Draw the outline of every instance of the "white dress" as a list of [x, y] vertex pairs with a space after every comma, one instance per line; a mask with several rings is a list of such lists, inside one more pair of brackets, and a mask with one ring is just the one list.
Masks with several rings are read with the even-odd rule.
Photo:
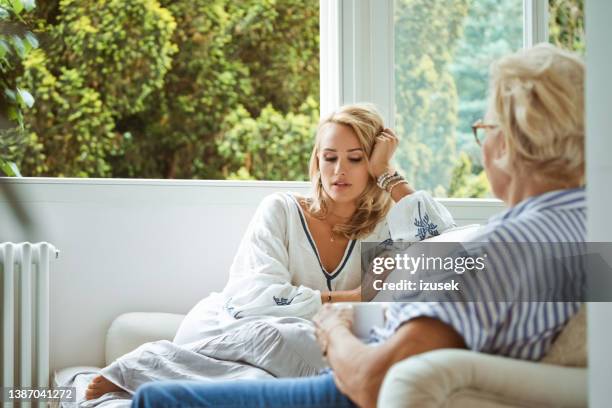
[[[322, 265], [316, 246], [308, 227], [304, 213], [295, 196], [287, 193], [275, 193], [265, 198], [259, 206], [242, 240], [230, 269], [229, 280], [222, 293], [214, 293], [199, 302], [189, 313], [181, 325], [174, 340], [175, 344], [186, 344], [223, 331], [255, 318], [266, 316], [311, 318], [321, 307], [320, 291], [352, 290], [361, 285], [361, 241], [381, 242], [391, 238], [396, 241], [417, 241], [442, 232], [455, 225], [449, 211], [425, 192], [419, 191], [405, 197], [394, 206], [385, 220], [381, 221], [370, 235], [362, 240], [350, 240], [341, 261], [334, 271], [326, 271]], [[424, 216], [432, 227], [425, 231], [419, 226]]]

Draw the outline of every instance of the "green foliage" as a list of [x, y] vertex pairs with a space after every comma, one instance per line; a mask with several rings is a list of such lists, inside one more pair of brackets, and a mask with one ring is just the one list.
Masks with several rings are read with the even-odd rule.
[[584, 0], [549, 0], [549, 41], [553, 44], [566, 49], [584, 54], [585, 50], [584, 4]]
[[[307, 98], [318, 94], [318, 4], [315, 0], [258, 1], [229, 2], [225, 0], [198, 0], [194, 1], [162, 1], [178, 24], [172, 41], [180, 46], [161, 90], [155, 94], [156, 104], [151, 104], [142, 113], [117, 120], [118, 131], [130, 133], [131, 138], [124, 145], [126, 155], [113, 161], [113, 175], [124, 177], [185, 178], [224, 178], [236, 173], [234, 157], [228, 165], [226, 154], [219, 150], [232, 119], [238, 116], [256, 120], [265, 105], [268, 115], [273, 110], [281, 117], [296, 111]], [[242, 177], [255, 177], [259, 179], [275, 179], [276, 173], [256, 168], [260, 163], [255, 161], [247, 173], [242, 172]], [[297, 174], [296, 179], [304, 179], [303, 165], [286, 169], [285, 174]], [[287, 135], [280, 133], [268, 133], [269, 143], [286, 139]], [[246, 154], [254, 145], [242, 149]]]
[[460, 156], [457, 164], [453, 171], [448, 191], [449, 196], [453, 197], [472, 198], [478, 198], [490, 195], [490, 188], [486, 175], [483, 170], [474, 175], [472, 163], [468, 155], [462, 152]]
[[229, 12], [237, 20], [233, 32], [233, 51], [249, 70], [254, 91], [252, 97], [243, 102], [250, 112], [257, 112], [269, 102], [277, 109], [283, 112], [296, 111], [309, 96], [318, 100], [319, 90], [319, 6], [317, 0], [246, 0], [241, 2], [229, 2]]
[[119, 140], [113, 131], [114, 123], [110, 112], [104, 105], [100, 94], [95, 90], [84, 85], [85, 81], [79, 70], [62, 68], [57, 76], [49, 71], [47, 57], [43, 51], [38, 50], [30, 54], [24, 62], [25, 73], [21, 81], [24, 85], [36, 86], [38, 102], [27, 118], [28, 148], [21, 164], [23, 172], [29, 175], [42, 175], [88, 177], [103, 177], [111, 175], [111, 169], [106, 159], [108, 155], [115, 153]]
[[20, 176], [20, 172], [14, 162], [22, 157], [26, 146], [26, 142], [23, 132], [23, 111], [33, 105], [34, 100], [28, 89], [17, 87], [17, 80], [22, 73], [22, 62], [32, 50], [38, 47], [38, 41], [29, 29], [30, 23], [30, 12], [35, 8], [34, 0], [0, 0], [0, 174], [11, 176]]
[[487, 97], [489, 82], [489, 68], [491, 63], [502, 56], [520, 49], [523, 45], [522, 8], [522, 2], [513, 0], [471, 0], [469, 4], [469, 11], [465, 23], [464, 35], [459, 42], [456, 54], [450, 68], [457, 86], [457, 91], [459, 96], [457, 134], [457, 150], [468, 153], [473, 163], [480, 163], [480, 150], [474, 142], [471, 126], [476, 120], [484, 117], [487, 106]]
[[284, 115], [276, 110], [270, 105], [265, 106], [258, 118], [253, 118], [244, 107], [240, 106], [227, 117], [225, 125], [228, 129], [218, 143], [219, 151], [224, 159], [224, 174], [231, 179], [246, 178], [277, 180], [308, 180], [308, 168], [318, 116], [318, 104], [313, 98], [309, 98], [299, 109], [297, 113], [290, 112]]
[[100, 95], [106, 108], [118, 116], [142, 111], [148, 96], [155, 90], [162, 87], [164, 78], [171, 64], [171, 55], [176, 52], [176, 46], [169, 41], [176, 25], [172, 15], [155, 0], [98, 0], [94, 1], [72, 0], [61, 0], [59, 4], [60, 14], [58, 24], [52, 27], [50, 31], [51, 40], [49, 54], [54, 68], [77, 69], [83, 78], [83, 84], [97, 91]]
[[251, 82], [247, 68], [237, 59], [233, 58], [232, 30], [237, 21], [224, 7], [225, 1], [196, 0], [192, 1], [167, 2], [168, 9], [178, 24], [172, 40], [179, 45], [179, 51], [174, 57], [171, 70], [166, 75], [163, 86], [154, 96], [155, 103], [149, 104], [141, 114], [124, 118], [118, 121], [119, 128], [133, 137], [125, 147], [128, 161], [118, 158], [113, 167], [115, 175], [128, 177], [185, 178], [216, 178], [221, 177], [219, 160], [214, 140], [225, 117], [238, 106], [244, 96], [252, 94]]

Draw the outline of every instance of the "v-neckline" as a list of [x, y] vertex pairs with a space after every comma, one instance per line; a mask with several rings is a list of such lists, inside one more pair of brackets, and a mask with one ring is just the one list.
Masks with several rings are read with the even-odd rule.
[[316, 243], [309, 228], [304, 211], [296, 197], [292, 194], [288, 194], [293, 200], [297, 207], [299, 217], [308, 240], [314, 252], [321, 269], [328, 279], [333, 279], [341, 272], [347, 262], [350, 255], [356, 243], [355, 239], [349, 241], [346, 246], [344, 253], [340, 261], [336, 267], [332, 272], [328, 272], [323, 265]]

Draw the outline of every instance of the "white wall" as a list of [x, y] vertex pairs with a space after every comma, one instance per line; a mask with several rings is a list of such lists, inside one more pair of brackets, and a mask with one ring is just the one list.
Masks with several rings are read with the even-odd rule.
[[[587, 193], [588, 215], [588, 237], [590, 241], [599, 241], [612, 242], [612, 219], [610, 215], [610, 204], [612, 200], [612, 133], [612, 48], [610, 44], [612, 33], [610, 26], [612, 19], [612, 2], [608, 0], [587, 0], [585, 4], [586, 10], [586, 48], [587, 52], [586, 101], [587, 135]], [[610, 373], [612, 373], [612, 353], [609, 348], [612, 337], [612, 303], [590, 303], [588, 311], [589, 387], [589, 407], [608, 407], [612, 398], [610, 387]], [[612, 291], [612, 284], [608, 283], [608, 290]], [[612, 259], [608, 259], [608, 263], [612, 263]]]
[[[185, 313], [199, 300], [212, 291], [220, 290], [226, 281], [227, 271], [242, 234], [259, 201], [272, 192], [282, 190], [306, 192], [308, 184], [292, 182], [236, 182], [228, 181], [68, 179], [0, 179], [0, 241], [50, 241], [61, 251], [60, 258], [54, 263], [51, 278], [51, 368], [60, 368], [73, 365], [103, 365], [104, 335], [113, 319], [123, 313], [133, 311], [158, 311]], [[482, 222], [503, 208], [498, 200], [452, 200], [443, 200], [460, 225]], [[16, 196], [17, 205], [33, 217], [34, 230], [27, 232], [20, 230], [9, 208], [7, 197], [1, 194], [8, 186]]]

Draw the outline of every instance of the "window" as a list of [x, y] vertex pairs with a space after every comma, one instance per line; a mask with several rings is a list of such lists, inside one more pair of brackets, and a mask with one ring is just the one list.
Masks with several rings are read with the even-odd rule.
[[470, 125], [485, 114], [489, 67], [492, 60], [523, 47], [523, 3], [518, 0], [432, 0], [395, 0], [394, 16], [395, 36], [395, 122], [401, 141], [397, 155], [398, 164], [415, 186], [429, 190], [438, 196], [465, 197], [485, 197], [490, 189], [482, 168], [479, 148], [474, 142]]
[[[525, 16], [541, 18], [541, 9], [548, 2], [549, 26], [539, 25], [535, 40], [544, 39], [548, 30], [551, 42], [584, 53], [583, 0], [287, 0], [272, 2], [261, 0], [236, 1], [224, 0], [137, 0], [130, 2], [88, 0], [74, 3], [42, 2], [34, 9], [20, 12], [40, 40], [40, 48], [24, 53], [22, 70], [1, 65], [3, 77], [15, 82], [11, 86], [30, 91], [36, 101], [32, 109], [24, 109], [25, 134], [6, 129], [0, 139], [0, 170], [3, 157], [15, 162], [25, 176], [304, 180], [320, 107], [324, 113], [341, 104], [362, 101], [374, 102], [403, 139], [397, 154], [399, 167], [416, 187], [428, 189], [438, 196], [465, 197], [487, 197], [489, 188], [480, 162], [480, 153], [471, 136], [470, 124], [485, 113], [489, 61], [523, 46], [525, 5], [534, 9]], [[0, 56], [19, 46], [0, 40]], [[30, 37], [20, 46], [31, 48]], [[10, 123], [0, 116], [0, 126]]]
[[[28, 51], [21, 63], [9, 72], [19, 89], [29, 90], [35, 100], [34, 107], [24, 110], [25, 132], [9, 146], [3, 146], [6, 138], [0, 139], [0, 152], [11, 152], [10, 160], [16, 162], [24, 176], [85, 177], [305, 180], [314, 130], [319, 116], [319, 4], [317, 0], [247, 1], [217, 0], [150, 0], [116, 1], [85, 0], [76, 2], [41, 2], [33, 9], [21, 10], [19, 17], [10, 15], [17, 22], [22, 18], [39, 39], [40, 47], [31, 51], [30, 43], [16, 39], [15, 52]], [[0, 42], [0, 64], [11, 42]], [[5, 8], [0, 8], [0, 23], [9, 15]]]
[[[526, 43], [536, 43], [547, 38], [555, 45], [584, 54], [584, 21], [583, 0], [394, 0], [394, 26], [395, 126], [402, 140], [397, 153], [398, 164], [415, 186], [429, 190], [436, 195], [462, 198], [490, 196], [489, 186], [482, 167], [480, 150], [474, 142], [470, 125], [485, 114], [487, 100], [488, 72], [491, 61], [520, 48]], [[541, 19], [548, 19], [548, 27], [542, 25]], [[548, 17], [544, 2], [548, 1]]]

